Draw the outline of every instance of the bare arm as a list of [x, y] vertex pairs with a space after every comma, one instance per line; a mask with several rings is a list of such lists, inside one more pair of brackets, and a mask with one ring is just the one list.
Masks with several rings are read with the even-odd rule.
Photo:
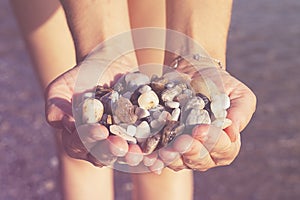
[[[211, 56], [219, 60], [225, 65], [226, 59], [226, 46], [228, 31], [230, 23], [232, 4], [232, 0], [198, 0], [180, 1], [166, 0], [167, 20], [167, 28], [178, 31], [187, 35], [191, 37], [203, 47], [204, 47]], [[175, 58], [170, 55], [165, 58], [167, 62], [172, 60]], [[169, 40], [167, 38], [167, 44], [173, 42], [171, 37]]]
[[98, 0], [86, 0], [82, 1], [72, 0], [61, 0], [65, 11], [69, 27], [71, 31], [75, 46], [76, 52], [77, 61], [81, 61], [95, 46], [104, 40], [116, 34], [126, 31], [130, 31], [130, 26], [128, 10], [127, 1], [125, 0], [118, 1]]

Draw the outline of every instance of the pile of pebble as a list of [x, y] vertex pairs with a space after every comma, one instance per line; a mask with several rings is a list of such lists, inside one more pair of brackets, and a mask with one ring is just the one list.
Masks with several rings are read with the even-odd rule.
[[214, 83], [209, 80], [205, 80], [200, 76], [192, 80], [188, 76], [175, 72], [170, 72], [165, 74], [161, 77], [154, 76], [150, 78], [146, 75], [139, 72], [125, 74], [112, 88], [106, 88], [102, 86], [97, 86], [93, 94], [85, 94], [81, 107], [81, 118], [83, 124], [90, 123], [101, 123], [107, 127], [110, 133], [121, 137], [129, 143], [138, 144], [145, 155], [149, 154], [158, 149], [167, 145], [177, 136], [186, 132], [195, 126], [201, 124], [211, 124], [223, 129], [231, 125], [231, 121], [226, 118], [227, 113], [226, 109], [230, 108], [230, 99], [225, 93], [221, 93]]

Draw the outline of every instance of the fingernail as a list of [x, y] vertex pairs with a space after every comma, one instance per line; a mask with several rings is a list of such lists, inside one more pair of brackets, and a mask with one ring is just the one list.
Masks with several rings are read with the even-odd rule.
[[163, 160], [165, 164], [169, 164], [171, 163], [180, 156], [179, 152], [175, 152], [173, 149], [173, 151], [168, 149], [160, 149], [159, 151], [159, 155], [162, 160]]
[[143, 162], [145, 166], [150, 167], [148, 166], [152, 166], [157, 159], [157, 154], [158, 153], [154, 152], [152, 154], [144, 156]]
[[187, 152], [191, 149], [193, 142], [194, 139], [189, 135], [185, 134], [180, 136], [174, 141], [174, 142], [173, 146], [174, 150], [182, 154]]
[[128, 164], [128, 165], [132, 166], [136, 166], [141, 163], [143, 159], [143, 155], [141, 154], [129, 152], [125, 155], [125, 159]]

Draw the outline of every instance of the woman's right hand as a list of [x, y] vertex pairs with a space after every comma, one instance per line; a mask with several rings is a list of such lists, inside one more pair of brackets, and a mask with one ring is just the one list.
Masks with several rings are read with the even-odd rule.
[[[72, 111], [72, 100], [74, 93], [75, 82], [78, 76], [80, 67], [76, 66], [63, 74], [50, 83], [46, 90], [45, 97], [46, 103], [45, 107], [46, 111], [46, 117], [49, 124], [55, 128], [62, 129], [61, 134], [63, 145], [66, 152], [71, 158], [82, 159], [92, 163], [93, 164], [100, 167], [113, 164], [117, 157], [125, 157], [126, 162], [130, 165], [137, 165], [137, 161], [142, 161], [142, 156], [141, 151], [137, 145], [128, 145], [126, 141], [117, 136], [109, 136], [109, 132], [106, 127], [98, 123], [92, 124], [86, 124], [75, 127], [75, 120]], [[133, 57], [129, 54], [121, 57], [109, 67], [103, 76], [105, 78], [100, 82], [108, 84], [112, 81], [116, 75], [123, 74], [133, 69], [132, 67], [137, 66]]]

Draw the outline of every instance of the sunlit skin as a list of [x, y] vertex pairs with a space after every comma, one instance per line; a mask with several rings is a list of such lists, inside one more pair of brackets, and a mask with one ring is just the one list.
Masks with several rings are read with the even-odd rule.
[[[103, 0], [74, 1], [70, 0], [62, 0], [63, 7], [66, 12], [67, 23], [61, 5], [56, 1], [30, 0], [30, 3], [19, 0], [12, 0], [13, 4], [26, 40], [43, 88], [47, 87], [46, 93], [46, 116], [49, 123], [54, 127], [59, 129], [57, 136], [61, 162], [64, 199], [78, 200], [99, 198], [99, 188], [101, 188], [101, 199], [113, 199], [112, 181], [112, 171], [98, 163], [90, 157], [84, 146], [92, 148], [96, 141], [105, 141], [108, 137], [108, 131], [104, 126], [97, 124], [83, 125], [74, 129], [74, 119], [71, 112], [71, 100], [74, 90], [74, 82], [78, 74], [78, 67], [72, 68], [80, 63], [93, 48], [102, 41], [116, 34], [135, 28], [149, 26], [165, 27], [179, 31], [193, 38], [205, 48], [211, 56], [226, 63], [226, 44], [231, 11], [231, 1], [227, 1], [189, 0], [183, 4], [179, 1], [140, 1], [136, 3], [132, 1], [120, 1], [116, 2]], [[132, 175], [135, 184], [134, 195], [135, 199], [192, 199], [192, 175], [191, 170], [184, 170], [188, 167], [201, 171], [220, 165], [228, 165], [237, 155], [240, 148], [240, 133], [248, 123], [255, 109], [255, 97], [249, 88], [226, 72], [221, 71], [225, 90], [231, 100], [231, 106], [228, 112], [228, 116], [234, 124], [223, 131], [207, 126], [200, 126], [194, 129], [191, 134], [178, 137], [169, 149], [159, 151], [141, 159], [140, 147], [120, 142], [120, 138], [109, 138], [109, 145], [113, 145], [111, 154], [124, 154], [128, 164], [133, 165], [140, 161], [146, 163], [152, 172], [161, 173], [160, 177], [152, 173]], [[174, 59], [174, 55], [165, 54], [158, 52], [145, 51], [122, 58], [124, 62], [133, 66], [146, 63], [151, 61], [169, 63]], [[116, 74], [125, 73], [131, 69], [112, 65], [107, 74], [106, 78], [101, 83], [110, 85]], [[57, 7], [57, 11], [52, 14], [38, 29], [30, 25], [52, 7]], [[211, 140], [205, 136], [207, 132], [220, 134], [213, 148], [206, 149]], [[143, 18], [145, 11], [150, 10], [146, 8], [153, 8], [156, 12], [150, 12]], [[36, 5], [35, 12], [23, 7]], [[76, 131], [83, 133], [80, 140]], [[56, 49], [61, 49], [58, 54]], [[181, 69], [187, 69], [183, 65]], [[160, 190], [165, 187], [165, 191]]]

